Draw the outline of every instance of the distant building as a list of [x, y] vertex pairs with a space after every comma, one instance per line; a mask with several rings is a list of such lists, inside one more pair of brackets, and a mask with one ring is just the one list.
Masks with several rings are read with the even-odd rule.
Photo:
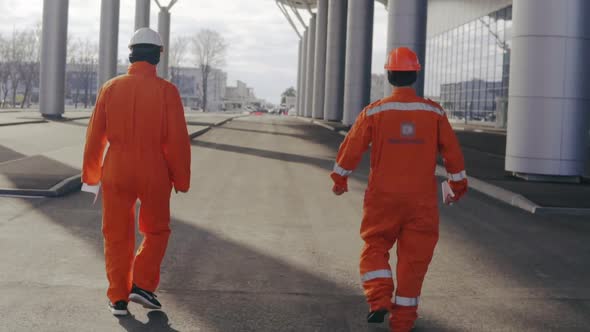
[[286, 110], [291, 110], [289, 109], [295, 108], [297, 97], [295, 96], [286, 96], [285, 99], [285, 106]]
[[[200, 68], [188, 67], [170, 67], [170, 81], [177, 86], [183, 102], [184, 106], [195, 110], [199, 110], [203, 109], [202, 88], [202, 74]], [[227, 74], [221, 70], [213, 69], [209, 75], [208, 82], [207, 99], [207, 111], [211, 112], [224, 110], [224, 101], [226, 92]], [[120, 65], [118, 69], [118, 74], [123, 74], [127, 72], [127, 65]]]
[[[194, 109], [203, 109], [202, 86], [202, 73], [199, 68], [183, 67], [173, 67], [170, 69], [171, 77], [171, 82], [175, 84], [178, 88], [185, 106]], [[211, 112], [224, 110], [224, 99], [226, 94], [227, 74], [221, 70], [213, 69], [209, 75], [208, 79], [207, 94], [207, 111]]]
[[229, 111], [230, 110], [235, 110], [244, 108], [249, 105], [257, 107], [261, 106], [261, 101], [255, 96], [253, 88], [248, 87], [246, 83], [238, 80], [236, 86], [232, 87], [228, 86], [226, 89], [225, 100], [225, 109]]

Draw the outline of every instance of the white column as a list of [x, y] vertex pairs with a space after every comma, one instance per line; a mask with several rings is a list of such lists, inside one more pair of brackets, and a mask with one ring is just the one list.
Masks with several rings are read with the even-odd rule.
[[98, 81], [99, 88], [107, 81], [116, 76], [117, 72], [118, 39], [119, 23], [119, 18], [120, 0], [102, 0], [101, 5], [100, 33], [99, 48]]
[[[312, 117], [315, 119], [323, 119], [324, 115], [325, 78], [326, 72], [326, 54], [327, 32], [328, 6], [328, 0], [318, 0], [316, 30], [315, 57], [315, 61], [314, 68], [315, 72], [314, 79], [314, 87]], [[335, 2], [339, 0], [331, 0]]]
[[587, 62], [590, 57], [590, 22], [587, 17], [590, 7], [588, 0], [515, 0], [513, 6], [513, 30], [509, 90], [509, 101], [506, 158], [505, 165], [507, 171], [518, 173], [560, 176], [578, 176], [583, 174], [586, 158], [586, 141], [590, 119], [590, 67]]
[[150, 6], [151, 0], [136, 0], [135, 17], [135, 31], [141, 28], [145, 27], [149, 27], [150, 15]]
[[158, 72], [159, 76], [165, 79], [169, 79], [169, 70], [168, 65], [169, 61], [170, 33], [170, 24], [171, 16], [168, 7], [162, 7], [159, 13], [158, 18], [158, 31], [162, 39], [163, 47], [163, 51], [161, 55], [160, 61], [157, 67]]
[[301, 82], [302, 76], [301, 72], [302, 68], [302, 39], [300, 39], [298, 43], [298, 59], [297, 72], [296, 93], [296, 110], [298, 116], [299, 114], [300, 105], [301, 89]]
[[308, 39], [307, 60], [308, 61], [306, 79], [306, 91], [305, 110], [304, 117], [312, 117], [314, 83], [315, 51], [316, 24], [316, 16], [317, 15], [313, 14], [310, 20], [308, 35]]
[[308, 58], [307, 54], [308, 44], [308, 40], [309, 28], [306, 28], [303, 35], [302, 42], [302, 67], [301, 88], [301, 92], [300, 107], [298, 110], [298, 116], [305, 117], [305, 112], [307, 93], [307, 78]]
[[[424, 87], [425, 59], [427, 20], [427, 8], [428, 0], [388, 0], [388, 33], [386, 54], [384, 58], [384, 63], [391, 50], [400, 47], [407, 47], [413, 50], [417, 55], [422, 65], [422, 69], [419, 73], [417, 82], [414, 85], [418, 95], [423, 96]], [[385, 96], [389, 96], [392, 91], [392, 87], [386, 83], [384, 92]]]
[[335, 0], [329, 1], [328, 18], [326, 74], [324, 112], [324, 119], [330, 121], [341, 121], [343, 112], [344, 85], [344, 81], [346, 42], [347, 0]]
[[348, 17], [346, 57], [345, 83], [343, 124], [352, 125], [363, 108], [367, 106], [370, 102], [371, 80], [372, 49], [373, 35], [374, 9], [375, 0], [348, 0]]
[[40, 112], [44, 117], [55, 118], [60, 118], [64, 111], [66, 58], [67, 47], [68, 0], [44, 0], [43, 5], [42, 39], [40, 69]]

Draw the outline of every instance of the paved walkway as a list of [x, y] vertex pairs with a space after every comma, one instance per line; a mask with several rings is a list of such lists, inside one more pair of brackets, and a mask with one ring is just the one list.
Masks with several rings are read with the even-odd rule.
[[[170, 246], [164, 263], [159, 298], [165, 306], [162, 312], [150, 311], [131, 305], [132, 317], [116, 319], [106, 310], [105, 281], [99, 205], [92, 207], [90, 194], [78, 193], [55, 199], [21, 199], [0, 197], [0, 331], [387, 331], [385, 326], [369, 327], [363, 322], [367, 309], [360, 289], [357, 265], [361, 243], [358, 234], [367, 169], [366, 160], [350, 182], [351, 192], [342, 197], [331, 195], [329, 174], [341, 136], [317, 126], [284, 117], [263, 116], [239, 119], [211, 130], [193, 141], [192, 191], [185, 195], [174, 195], [172, 201], [173, 220]], [[464, 201], [452, 207], [441, 208], [441, 234], [439, 244], [424, 289], [417, 331], [587, 331], [590, 324], [590, 253], [588, 245], [590, 226], [587, 218], [532, 215], [497, 202], [475, 192], [470, 192]], [[81, 140], [82, 136], [71, 135], [69, 141]]]

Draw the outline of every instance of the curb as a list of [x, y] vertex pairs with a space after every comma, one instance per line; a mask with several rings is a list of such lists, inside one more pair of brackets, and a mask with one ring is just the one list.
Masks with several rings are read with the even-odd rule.
[[81, 117], [71, 117], [63, 118], [63, 120], [57, 121], [55, 122], [68, 122], [80, 120], [90, 119], [92, 117], [90, 116], [83, 116]]
[[[590, 209], [580, 208], [569, 208], [547, 207], [541, 206], [531, 201], [522, 195], [502, 188], [470, 176], [468, 178], [470, 188], [492, 198], [500, 201], [512, 206], [536, 215], [562, 215], [585, 216], [590, 216]], [[343, 136], [346, 136], [348, 132], [343, 130], [338, 131], [335, 127], [306, 118], [296, 117], [301, 121], [318, 125], [338, 133]], [[443, 166], [437, 165], [435, 175], [447, 178], [447, 173]]]
[[209, 131], [212, 127], [208, 126], [204, 128], [195, 132], [189, 134], [189, 137], [191, 140], [195, 138], [204, 134]]
[[301, 121], [317, 125], [318, 126], [322, 127], [337, 133], [343, 136], [346, 136], [348, 132], [345, 130], [338, 128], [335, 127], [320, 121], [314, 120], [316, 119], [305, 118], [297, 116], [296, 118], [300, 120]]
[[18, 125], [35, 124], [47, 123], [50, 121], [44, 120], [28, 120], [30, 121], [25, 121], [6, 123], [0, 123], [0, 127], [14, 126]]
[[76, 175], [63, 180], [49, 189], [48, 190], [32, 189], [10, 189], [0, 188], [0, 195], [3, 196], [36, 197], [43, 197], [54, 198], [64, 196], [72, 192], [79, 191], [82, 185], [81, 180], [81, 175]]
[[53, 121], [54, 122], [70, 122], [72, 121], [89, 119], [92, 117], [88, 116], [83, 116], [85, 117], [80, 117], [64, 118], [61, 120], [47, 120], [43, 119], [39, 120], [34, 120], [20, 121], [5, 123], [0, 123], [0, 127], [14, 126], [18, 125], [37, 124], [48, 123]]

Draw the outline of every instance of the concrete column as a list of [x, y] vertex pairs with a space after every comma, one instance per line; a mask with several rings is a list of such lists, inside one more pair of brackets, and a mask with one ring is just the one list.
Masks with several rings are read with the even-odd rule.
[[151, 0], [136, 0], [135, 17], [135, 31], [141, 28], [145, 27], [149, 27], [150, 15], [150, 6]]
[[317, 7], [316, 37], [315, 50], [315, 61], [314, 68], [315, 72], [314, 77], [314, 87], [313, 102], [312, 117], [315, 119], [323, 119], [324, 115], [325, 78], [326, 70], [326, 54], [327, 32], [328, 6], [328, 0], [318, 0]]
[[107, 81], [116, 76], [117, 72], [118, 39], [119, 23], [119, 18], [120, 0], [102, 0], [101, 5], [100, 33], [99, 48], [98, 81], [99, 88]]
[[158, 72], [159, 76], [165, 79], [169, 79], [169, 70], [168, 65], [169, 61], [170, 33], [170, 19], [171, 19], [169, 10], [164, 6], [159, 13], [158, 18], [158, 31], [162, 39], [163, 47], [163, 51], [161, 55], [160, 61], [157, 67]]
[[65, 85], [65, 79], [67, 44], [68, 0], [44, 0], [43, 5], [42, 39], [40, 69], [40, 112], [44, 117], [55, 118], [60, 118], [64, 111]]
[[348, 0], [348, 19], [346, 51], [345, 87], [344, 100], [344, 109], [343, 124], [348, 125], [352, 125], [361, 111], [365, 107], [370, 103], [371, 81], [372, 50], [373, 34], [374, 10], [375, 0]]
[[[422, 69], [418, 75], [418, 79], [414, 86], [418, 95], [422, 96], [424, 89], [425, 58], [427, 23], [427, 6], [428, 0], [388, 0], [388, 22], [387, 51], [384, 60], [387, 58], [391, 50], [400, 47], [408, 47], [416, 52], [422, 65]], [[385, 86], [384, 96], [389, 96], [392, 91], [392, 87], [387, 83]]]
[[328, 15], [326, 77], [324, 112], [324, 119], [330, 121], [341, 121], [343, 112], [345, 56], [346, 50], [347, 0], [333, 0], [329, 2]]
[[301, 74], [302, 72], [301, 81], [301, 90], [300, 107], [298, 110], [298, 115], [302, 117], [305, 116], [305, 112], [307, 93], [307, 78], [308, 58], [307, 54], [308, 48], [309, 28], [306, 28], [303, 35], [302, 44], [302, 67]]
[[508, 129], [505, 167], [508, 172], [560, 176], [578, 176], [583, 174], [586, 158], [585, 143], [590, 117], [590, 66], [586, 63], [590, 56], [590, 22], [587, 18], [587, 14], [590, 10], [590, 3], [586, 0], [515, 0], [513, 6], [513, 30], [509, 88]]
[[306, 117], [312, 117], [314, 86], [315, 59], [316, 20], [316, 16], [317, 15], [313, 14], [310, 20], [309, 26], [308, 37], [307, 61], [306, 88], [305, 112], [304, 115]]
[[297, 88], [296, 97], [296, 113], [299, 117], [299, 112], [301, 107], [302, 85], [302, 77], [303, 63], [302, 65], [303, 58], [302, 51], [303, 53], [303, 48], [302, 44], [303, 42], [303, 38], [301, 38], [298, 43], [298, 55], [297, 78], [297, 85], [296, 90]]

